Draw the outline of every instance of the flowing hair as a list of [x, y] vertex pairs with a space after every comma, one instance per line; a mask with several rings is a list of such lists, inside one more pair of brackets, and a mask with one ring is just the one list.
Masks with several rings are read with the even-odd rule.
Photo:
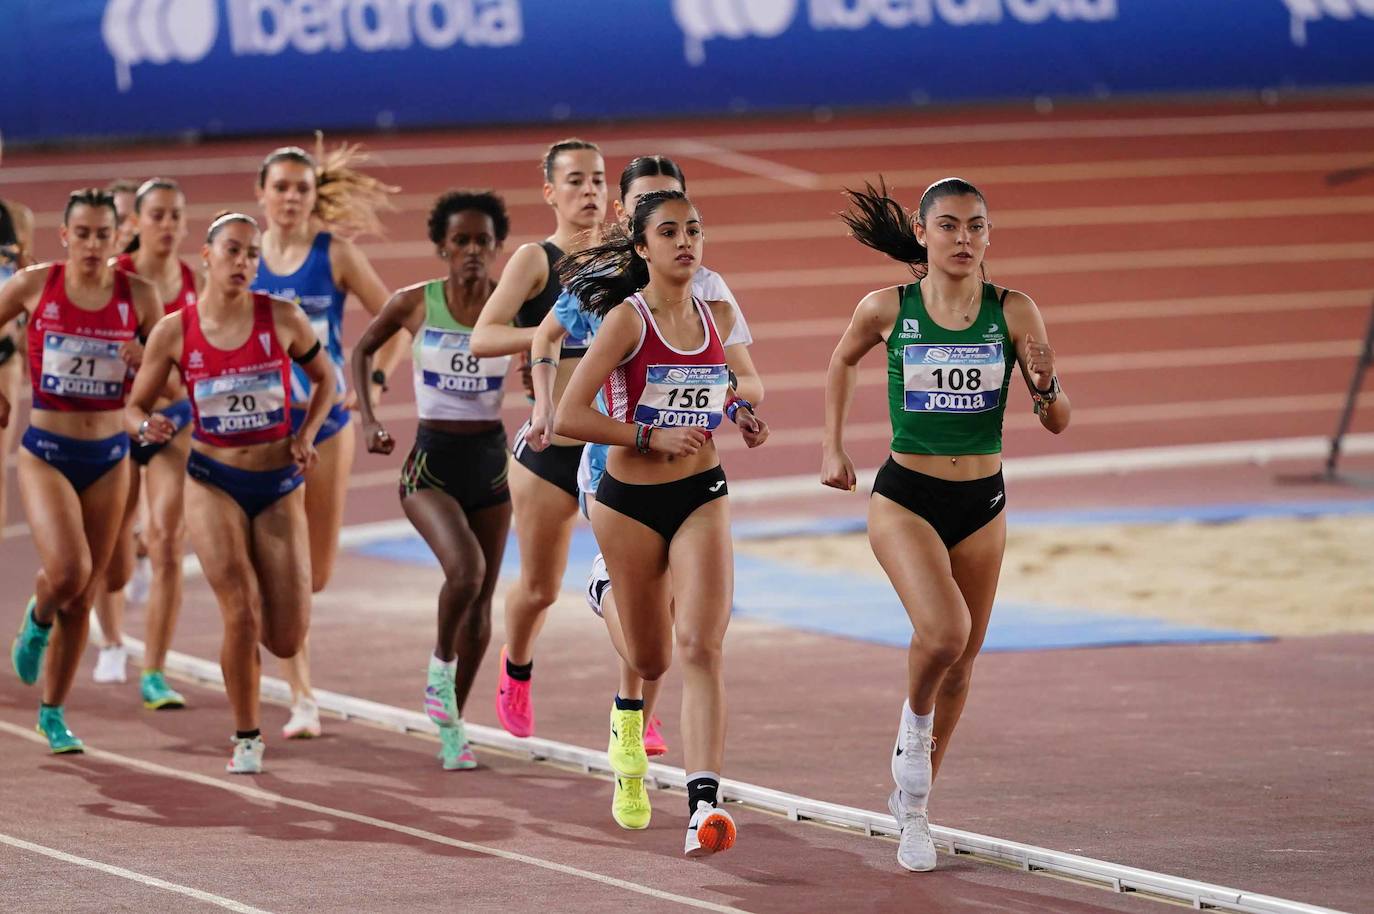
[[606, 237], [601, 244], [561, 258], [555, 265], [560, 281], [580, 302], [582, 310], [604, 317], [613, 308], [631, 295], [648, 285], [650, 277], [648, 263], [637, 253], [636, 246], [645, 243], [645, 231], [649, 220], [657, 210], [670, 201], [691, 202], [681, 191], [654, 191], [644, 195], [638, 200], [628, 232], [617, 225], [608, 228]]
[[973, 184], [956, 177], [945, 178], [930, 185], [923, 193], [916, 213], [911, 213], [889, 194], [884, 180], [880, 175], [878, 187], [866, 181], [864, 191], [844, 190], [851, 203], [851, 209], [840, 214], [852, 236], [862, 244], [906, 265], [917, 278], [923, 278], [929, 270], [927, 248], [919, 241], [915, 231], [915, 224], [924, 225], [930, 207], [938, 200], [946, 197], [972, 195], [987, 205], [985, 197]]
[[316, 202], [311, 214], [329, 229], [347, 237], [385, 234], [378, 211], [394, 208], [389, 196], [398, 192], [398, 187], [386, 184], [358, 169], [372, 157], [363, 151], [360, 144], [342, 143], [331, 151], [325, 151], [323, 131], [315, 131], [315, 154], [311, 154], [299, 147], [282, 147], [275, 150], [264, 159], [258, 174], [258, 188], [264, 187], [270, 166], [281, 161], [291, 161], [306, 165], [315, 173]]

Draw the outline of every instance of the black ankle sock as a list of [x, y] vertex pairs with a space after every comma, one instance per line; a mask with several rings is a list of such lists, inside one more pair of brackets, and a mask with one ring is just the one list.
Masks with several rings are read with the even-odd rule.
[[532, 673], [533, 660], [525, 664], [515, 665], [507, 658], [505, 662], [506, 672], [510, 678], [519, 681], [530, 681]]
[[698, 801], [704, 800], [713, 806], [718, 805], [718, 796], [719, 782], [718, 778], [706, 776], [691, 778], [687, 783], [689, 810], [689, 816], [695, 813]]
[[256, 728], [248, 731], [236, 731], [235, 738], [240, 740], [245, 739], [253, 739], [260, 736], [260, 729]]
[[616, 710], [627, 711], [644, 710], [644, 699], [627, 699], [623, 698], [617, 694], [614, 699], [614, 703]]

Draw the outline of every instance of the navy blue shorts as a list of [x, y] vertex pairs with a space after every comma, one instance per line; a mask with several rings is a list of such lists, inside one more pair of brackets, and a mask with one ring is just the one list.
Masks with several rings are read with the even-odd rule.
[[[192, 417], [192, 409], [189, 399], [181, 399], [156, 412], [170, 419], [175, 428], [174, 436], [190, 424]], [[141, 466], [146, 466], [154, 456], [166, 447], [169, 442], [144, 444], [133, 440], [131, 444], [130, 456], [133, 461]]]
[[[314, 444], [318, 446], [338, 434], [351, 420], [350, 411], [341, 404], [337, 403], [332, 406], [315, 438]], [[291, 411], [292, 433], [297, 433], [304, 422], [306, 413], [304, 408], [292, 406]]]
[[61, 472], [79, 494], [120, 463], [129, 454], [130, 440], [128, 435], [122, 432], [104, 439], [92, 440], [70, 438], [30, 426], [25, 432], [21, 440], [23, 447]]
[[187, 474], [191, 478], [224, 491], [236, 501], [250, 520], [302, 484], [303, 478], [295, 464], [269, 471], [253, 471], [236, 468], [210, 458], [193, 450], [188, 457]]

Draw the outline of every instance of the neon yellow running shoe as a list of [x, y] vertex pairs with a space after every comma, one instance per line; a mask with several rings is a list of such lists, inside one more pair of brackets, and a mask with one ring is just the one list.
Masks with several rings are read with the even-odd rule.
[[609, 762], [615, 774], [630, 778], [641, 778], [648, 772], [648, 760], [644, 745], [643, 736], [644, 719], [642, 710], [618, 710], [613, 705], [610, 716], [610, 737], [608, 747]]
[[53, 754], [80, 753], [84, 751], [83, 742], [68, 729], [64, 717], [64, 710], [62, 706], [40, 706], [36, 730], [47, 738]]
[[141, 676], [141, 695], [144, 707], [150, 710], [175, 709], [183, 708], [186, 703], [184, 697], [166, 684], [162, 670], [144, 670]]
[[638, 830], [647, 828], [651, 818], [651, 805], [642, 777], [628, 777], [616, 775], [612, 806], [612, 815], [617, 824], [624, 829]]

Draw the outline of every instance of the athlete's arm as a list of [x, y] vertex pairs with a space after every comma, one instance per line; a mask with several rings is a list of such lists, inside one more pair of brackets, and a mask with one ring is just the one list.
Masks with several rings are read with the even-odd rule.
[[[330, 240], [330, 261], [337, 273], [335, 277], [336, 285], [358, 298], [366, 310], [373, 315], [379, 314], [390, 298], [386, 287], [362, 250], [351, 241], [335, 235]], [[394, 336], [378, 350], [375, 359], [376, 366], [388, 377], [399, 360], [407, 342], [403, 336]], [[380, 386], [374, 382], [369, 375], [363, 383], [354, 385], [354, 391], [368, 391], [366, 399], [375, 402], [380, 393]]]
[[825, 424], [821, 484], [852, 492], [856, 484], [856, 473], [843, 445], [843, 431], [857, 381], [857, 366], [865, 354], [882, 343], [895, 324], [900, 307], [898, 288], [893, 287], [869, 293], [858, 305], [849, 325], [832, 353], [827, 373], [825, 391]]
[[[525, 435], [526, 444], [537, 452], [546, 448], [551, 442], [554, 408], [554, 391], [557, 372], [557, 364], [562, 342], [567, 337], [568, 333], [555, 308], [549, 311], [536, 329], [536, 333], [530, 351], [532, 359], [530, 372], [534, 401], [529, 427]], [[553, 359], [552, 363], [538, 361], [541, 359]]]
[[[611, 419], [591, 406], [596, 392], [611, 372], [638, 344], [643, 328], [642, 320], [632, 306], [622, 303], [608, 313], [585, 356], [579, 362], [556, 408], [554, 426], [554, 433], [584, 441], [635, 448], [637, 434], [637, 425]], [[648, 444], [653, 451], [674, 456], [691, 456], [705, 444], [706, 435], [697, 428], [655, 428]]]
[[[374, 353], [383, 348], [393, 339], [405, 339], [398, 334], [404, 329], [414, 337], [423, 321], [424, 282], [396, 291], [364, 331], [353, 350], [350, 363], [355, 389], [364, 389], [371, 377]], [[390, 454], [394, 448], [394, 441], [376, 418], [372, 398], [360, 398], [358, 405], [363, 425], [365, 446], [373, 453]]]
[[135, 440], [150, 443], [165, 443], [176, 434], [176, 427], [167, 416], [153, 412], [154, 405], [167, 384], [173, 367], [180, 357], [182, 346], [182, 319], [180, 314], [171, 314], [160, 319], [150, 335], [125, 408], [126, 430]]
[[543, 248], [538, 244], [530, 243], [521, 246], [512, 256], [502, 273], [496, 288], [483, 307], [476, 322], [471, 338], [471, 353], [477, 357], [497, 357], [526, 351], [532, 344], [537, 328], [519, 328], [511, 326], [521, 306], [540, 291], [548, 280], [548, 263]]
[[19, 256], [17, 266], [22, 267], [34, 264], [36, 259], [32, 256], [33, 244], [34, 217], [31, 210], [25, 205], [12, 201], [3, 201], [11, 216], [19, 249]]
[[[1021, 292], [1009, 291], [1003, 305], [1003, 313], [1017, 353], [1017, 357], [1023, 378], [1032, 391], [1048, 391], [1056, 378], [1054, 349], [1050, 346], [1043, 318], [1033, 300]], [[1067, 429], [1071, 415], [1071, 404], [1068, 397], [1061, 389], [1053, 403], [1038, 411], [1041, 425], [1055, 435]]]
[[275, 327], [282, 346], [293, 360], [315, 349], [314, 356], [304, 363], [297, 362], [305, 372], [311, 384], [311, 392], [303, 423], [291, 439], [291, 453], [301, 472], [306, 472], [314, 465], [318, 458], [314, 445], [315, 438], [329, 412], [334, 400], [334, 386], [330, 381], [329, 359], [321, 354], [316, 336], [304, 311], [293, 302], [273, 296], [272, 301]]
[[0, 287], [0, 327], [4, 326], [16, 318], [30, 310], [41, 291], [48, 277], [48, 270], [56, 264], [49, 262], [31, 265], [19, 271]]

